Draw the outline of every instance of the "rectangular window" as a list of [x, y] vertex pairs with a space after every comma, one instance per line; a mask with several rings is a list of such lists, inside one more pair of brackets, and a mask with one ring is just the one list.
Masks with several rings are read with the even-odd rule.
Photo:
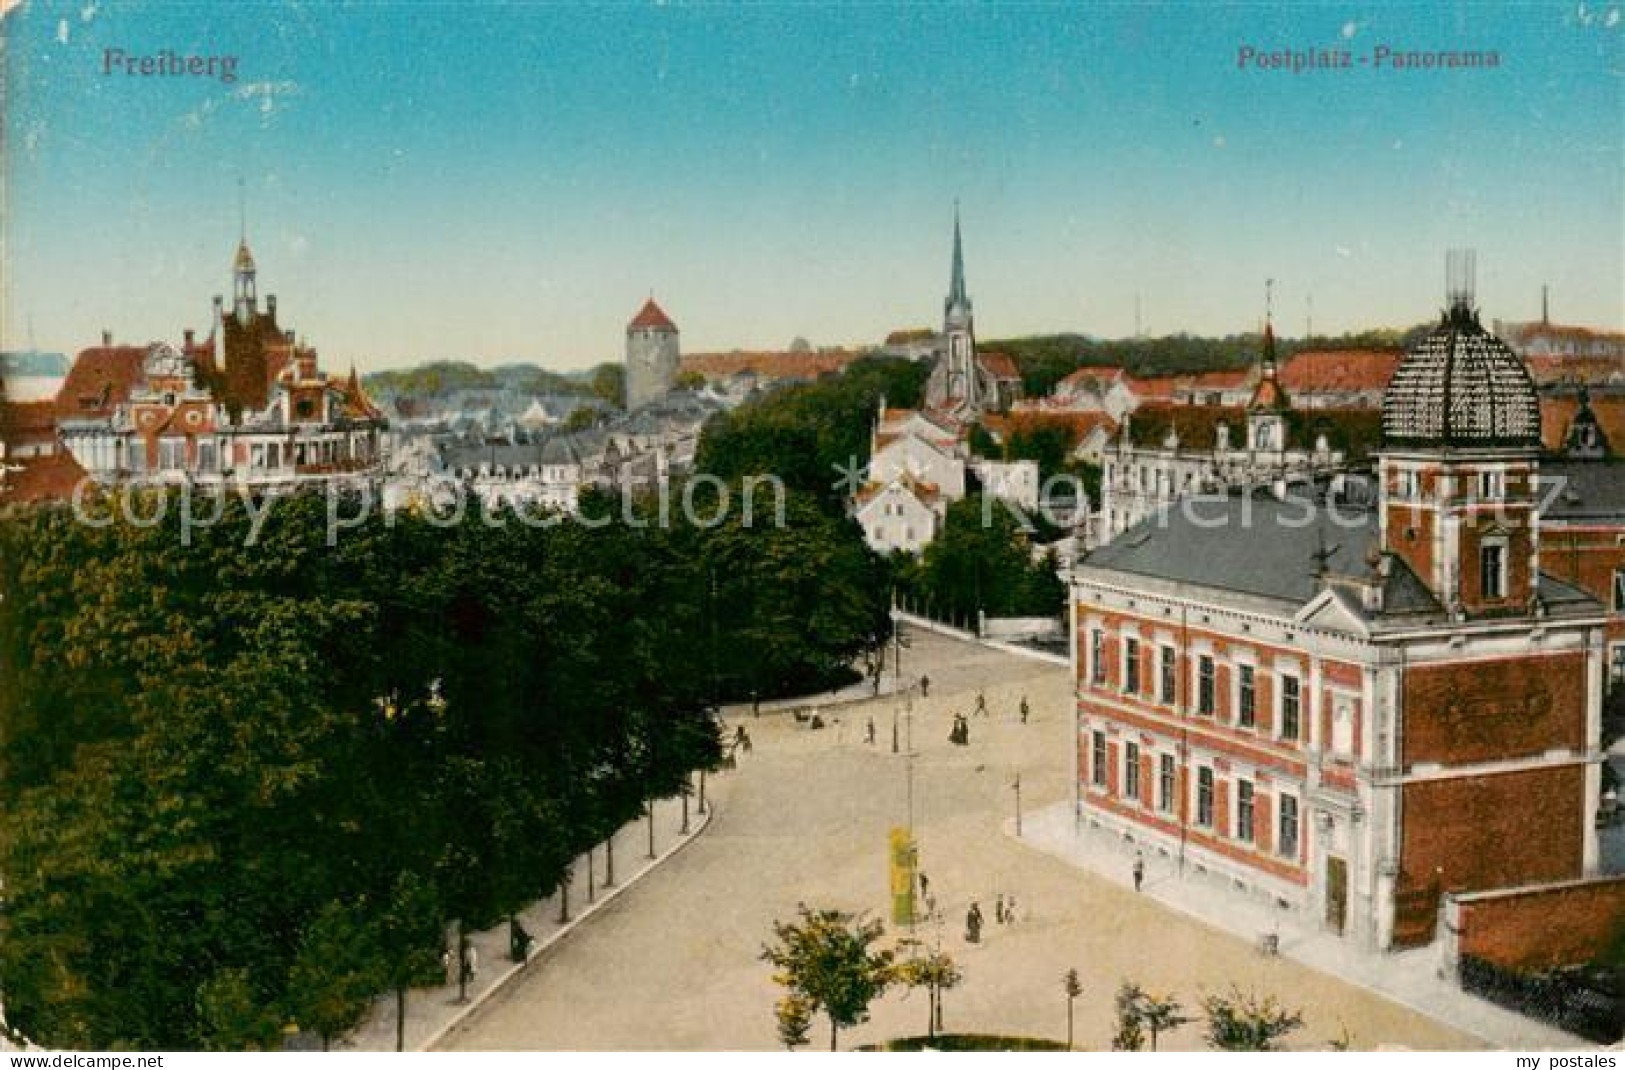
[[1092, 735], [1091, 769], [1093, 785], [1104, 788], [1107, 783], [1107, 747], [1105, 734], [1101, 731], [1094, 731]]
[[1239, 839], [1245, 842], [1252, 842], [1254, 838], [1254, 790], [1252, 782], [1245, 780], [1237, 780], [1237, 819], [1236, 834]]
[[1504, 478], [1503, 473], [1496, 471], [1487, 471], [1479, 473], [1479, 484], [1478, 488], [1480, 501], [1491, 501], [1501, 499], [1504, 495]]
[[1611, 648], [1608, 674], [1610, 687], [1625, 685], [1625, 643], [1613, 645]]
[[1210, 656], [1204, 655], [1199, 658], [1198, 683], [1198, 713], [1211, 716], [1215, 711], [1216, 681], [1216, 669], [1214, 659]]
[[182, 470], [186, 467], [185, 458], [185, 440], [180, 438], [165, 437], [159, 439], [159, 462], [158, 467], [162, 470]]
[[1480, 551], [1480, 593], [1482, 598], [1486, 600], [1505, 598], [1505, 547], [1496, 544], [1481, 546]]
[[1238, 672], [1239, 688], [1237, 722], [1241, 727], [1252, 728], [1256, 722], [1256, 684], [1254, 667], [1249, 665], [1241, 665]]
[[1097, 686], [1104, 685], [1107, 678], [1107, 668], [1105, 656], [1105, 635], [1102, 629], [1091, 629], [1091, 650], [1090, 659], [1092, 683]]
[[1296, 740], [1300, 739], [1301, 721], [1301, 699], [1300, 682], [1297, 676], [1285, 675], [1281, 677], [1281, 715], [1279, 720], [1281, 737], [1287, 740]]
[[1212, 769], [1204, 767], [1198, 769], [1197, 790], [1196, 825], [1210, 829], [1213, 825], [1214, 782]]
[[1140, 689], [1139, 669], [1140, 653], [1140, 645], [1137, 639], [1130, 637], [1124, 639], [1124, 692], [1131, 694], [1137, 694]]
[[1175, 804], [1176, 772], [1175, 759], [1170, 755], [1162, 755], [1159, 764], [1159, 808], [1166, 813], [1173, 812]]
[[1171, 705], [1175, 704], [1176, 678], [1176, 654], [1174, 648], [1165, 646], [1160, 648], [1159, 700], [1164, 704]]
[[1123, 797], [1133, 800], [1138, 802], [1140, 795], [1140, 753], [1138, 744], [1131, 742], [1126, 742], [1124, 748], [1124, 760]]
[[1618, 569], [1613, 573], [1612, 606], [1615, 612], [1625, 612], [1625, 569]]
[[1277, 845], [1278, 853], [1284, 857], [1297, 859], [1299, 851], [1299, 818], [1298, 801], [1294, 796], [1283, 794], [1279, 796], [1279, 811]]

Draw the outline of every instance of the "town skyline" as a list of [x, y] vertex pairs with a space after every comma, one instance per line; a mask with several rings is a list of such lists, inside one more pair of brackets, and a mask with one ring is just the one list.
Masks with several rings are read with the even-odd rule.
[[[1173, 9], [1051, 14], [955, 7], [920, 11], [486, 8], [478, 21], [435, 12], [418, 23], [384, 9], [305, 12], [264, 36], [251, 12], [222, 12], [207, 31], [176, 9], [25, 3], [5, 16], [13, 89], [5, 118], [10, 155], [2, 347], [79, 351], [109, 329], [121, 341], [175, 340], [186, 327], [207, 332], [210, 297], [228, 290], [230, 256], [244, 225], [269, 292], [330, 365], [370, 371], [440, 359], [531, 361], [565, 372], [616, 358], [626, 324], [651, 291], [682, 330], [685, 351], [877, 343], [891, 330], [932, 325], [947, 282], [953, 202], [962, 203], [969, 288], [984, 339], [1063, 332], [1232, 335], [1258, 329], [1264, 278], [1276, 279], [1275, 322], [1281, 335], [1327, 334], [1432, 321], [1444, 303], [1439, 254], [1455, 245], [1479, 250], [1478, 302], [1487, 319], [1535, 320], [1548, 285], [1553, 320], [1616, 329], [1625, 322], [1625, 255], [1593, 222], [1622, 218], [1618, 10], [1552, 4], [1507, 11]], [[1498, 52], [1495, 69], [1292, 73], [1237, 68], [1242, 46], [1373, 48], [1379, 43]], [[129, 56], [234, 57], [234, 77], [126, 73]]]

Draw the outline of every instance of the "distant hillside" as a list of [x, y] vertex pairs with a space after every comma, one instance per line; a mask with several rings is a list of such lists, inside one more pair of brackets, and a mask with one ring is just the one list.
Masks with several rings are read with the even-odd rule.
[[592, 394], [591, 373], [571, 374], [553, 372], [530, 363], [514, 363], [486, 369], [464, 361], [437, 361], [406, 369], [394, 369], [371, 373], [364, 377], [364, 386], [373, 396], [383, 398], [396, 396], [427, 397], [442, 396], [459, 390], [508, 388], [525, 393]]
[[[1257, 360], [1262, 346], [1262, 335], [1250, 333], [1213, 338], [1181, 334], [1163, 337], [1107, 340], [1079, 334], [1062, 334], [1011, 339], [978, 341], [979, 350], [1009, 353], [1021, 371], [1027, 396], [1047, 395], [1057, 382], [1082, 365], [1123, 367], [1141, 377], [1245, 368]], [[1427, 329], [1425, 324], [1405, 331], [1380, 329], [1333, 337], [1316, 336], [1308, 340], [1277, 338], [1277, 354], [1282, 359], [1303, 350], [1387, 348], [1406, 345]]]

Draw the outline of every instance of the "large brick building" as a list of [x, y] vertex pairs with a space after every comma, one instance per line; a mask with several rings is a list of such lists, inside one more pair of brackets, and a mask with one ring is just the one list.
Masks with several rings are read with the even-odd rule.
[[1141, 521], [1077, 565], [1072, 580], [1079, 819], [1118, 830], [1142, 846], [1260, 892], [1366, 947], [1388, 949], [1432, 940], [1442, 897], [1579, 880], [1598, 868], [1599, 737], [1608, 611], [1596, 596], [1547, 567], [1539, 507], [1540, 417], [1536, 389], [1520, 358], [1481, 327], [1468, 293], [1456, 292], [1436, 328], [1405, 356], [1385, 394], [1375, 480], [1344, 478], [1186, 498]]

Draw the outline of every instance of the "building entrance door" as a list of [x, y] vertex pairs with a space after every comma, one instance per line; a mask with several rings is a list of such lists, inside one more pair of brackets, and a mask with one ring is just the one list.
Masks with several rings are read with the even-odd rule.
[[1326, 925], [1340, 936], [1344, 932], [1346, 921], [1347, 897], [1347, 863], [1342, 857], [1328, 856], [1326, 860], [1327, 867], [1326, 880]]

